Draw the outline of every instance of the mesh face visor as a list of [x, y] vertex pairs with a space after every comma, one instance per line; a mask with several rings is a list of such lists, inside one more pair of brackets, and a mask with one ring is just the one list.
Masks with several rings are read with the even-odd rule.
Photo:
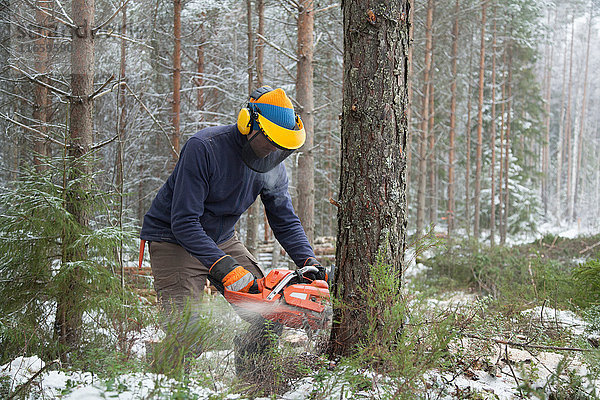
[[295, 151], [295, 149], [283, 149], [273, 142], [271, 142], [276, 149], [272, 151], [267, 155], [261, 158], [254, 150], [251, 143], [255, 140], [265, 140], [269, 141], [268, 137], [261, 132], [258, 132], [257, 134], [249, 138], [242, 148], [242, 159], [249, 168], [260, 173], [264, 173], [273, 169]]
[[259, 128], [259, 132], [248, 139], [248, 142], [242, 147], [242, 159], [248, 167], [257, 172], [263, 173], [271, 170], [304, 144], [306, 134], [302, 122], [298, 116], [296, 119], [296, 129], [291, 130], [280, 126], [272, 122], [256, 111], [253, 116]]

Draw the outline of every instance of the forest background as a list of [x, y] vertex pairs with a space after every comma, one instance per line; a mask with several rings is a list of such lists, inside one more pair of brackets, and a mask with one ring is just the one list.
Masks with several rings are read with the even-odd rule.
[[[57, 332], [63, 345], [78, 342], [81, 312], [70, 313], [73, 298], [85, 298], [84, 306], [98, 304], [118, 314], [122, 301], [109, 304], [102, 294], [115, 289], [114, 276], [124, 287], [123, 269], [134, 262], [141, 220], [156, 192], [168, 176], [186, 139], [204, 127], [233, 123], [251, 90], [263, 84], [284, 88], [305, 120], [315, 120], [306, 145], [286, 161], [294, 203], [310, 240], [336, 236], [340, 162], [340, 116], [342, 104], [343, 36], [340, 2], [314, 1], [314, 30], [308, 33], [313, 46], [310, 56], [304, 53], [302, 7], [294, 0], [239, 1], [159, 0], [81, 2], [52, 0], [3, 0], [0, 4], [0, 164], [2, 253], [2, 277], [1, 300], [8, 319], [27, 308], [33, 320], [48, 313], [46, 298], [56, 298], [55, 320], [47, 335]], [[471, 237], [490, 245], [505, 244], [518, 235], [534, 235], [542, 224], [573, 225], [586, 232], [600, 231], [600, 114], [592, 111], [599, 107], [600, 94], [598, 37], [596, 1], [487, 0], [429, 1], [417, 2], [398, 18], [412, 27], [412, 47], [407, 57], [411, 72], [409, 86], [409, 132], [406, 153], [408, 234], [418, 236], [431, 226], [448, 239]], [[42, 348], [49, 338], [40, 333], [7, 324], [3, 325], [3, 362], [25, 346]], [[259, 207], [241, 218], [237, 229], [253, 252], [258, 241], [272, 240]], [[307, 58], [314, 71], [311, 80], [299, 79]]]
[[[598, 39], [593, 3], [584, 2], [520, 1], [417, 2], [414, 9], [408, 173], [409, 231], [421, 232], [431, 223], [453, 235], [455, 230], [496, 243], [505, 241], [507, 233], [534, 231], [541, 222], [578, 223], [582, 229], [598, 228], [600, 204], [600, 172], [598, 113], [598, 48], [592, 44]], [[250, 36], [245, 2], [182, 1], [181, 8], [180, 68], [174, 68], [173, 1], [135, 1], [122, 8], [128, 16], [114, 15], [119, 6], [113, 2], [97, 2], [95, 49], [94, 90], [98, 89], [93, 115], [93, 142], [96, 149], [96, 186], [106, 192], [123, 193], [123, 222], [138, 227], [155, 193], [172, 169], [174, 154], [193, 133], [207, 126], [234, 123], [237, 112], [247, 99], [249, 89], [259, 83], [283, 87], [295, 100], [297, 52], [297, 14], [293, 1], [267, 1], [261, 4], [265, 16], [260, 28], [256, 11], [251, 15]], [[33, 2], [4, 1], [2, 5], [2, 42], [1, 180], [5, 186], [16, 180], [23, 168], [41, 163], [37, 155], [55, 155], [61, 152], [68, 111], [64, 95], [70, 83], [71, 32], [62, 11], [69, 5], [49, 1]], [[314, 42], [314, 140], [288, 161], [292, 194], [297, 202], [298, 178], [307, 175], [302, 169], [314, 169], [314, 204], [314, 219], [302, 218], [310, 236], [336, 236], [336, 211], [328, 199], [336, 199], [338, 189], [342, 66], [342, 29], [339, 3], [323, 1], [315, 3]], [[180, 72], [180, 99], [174, 108], [173, 71]], [[256, 73], [256, 50], [261, 50], [264, 66]], [[310, 153], [313, 162], [297, 165], [304, 153]], [[238, 228], [244, 237], [247, 223], [243, 218]]]

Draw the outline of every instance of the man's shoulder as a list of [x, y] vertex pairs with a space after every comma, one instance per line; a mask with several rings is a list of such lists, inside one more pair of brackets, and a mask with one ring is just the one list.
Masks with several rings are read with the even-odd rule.
[[229, 137], [234, 133], [236, 129], [236, 125], [224, 125], [220, 126], [207, 127], [199, 131], [190, 138], [193, 139], [200, 141], [205, 142], [213, 141], [211, 140], [225, 139]]

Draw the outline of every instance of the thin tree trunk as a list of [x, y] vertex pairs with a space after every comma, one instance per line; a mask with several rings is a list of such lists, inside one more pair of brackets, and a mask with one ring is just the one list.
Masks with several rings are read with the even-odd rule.
[[504, 203], [504, 237], [501, 238], [501, 244], [504, 245], [506, 241], [506, 237], [508, 232], [509, 227], [508, 222], [510, 210], [509, 205], [510, 196], [509, 195], [509, 159], [510, 141], [511, 125], [512, 103], [512, 49], [509, 43], [508, 54], [508, 64], [507, 68], [508, 70], [507, 93], [508, 98], [507, 103], [507, 110], [505, 140], [505, 177], [504, 175], [505, 183], [504, 194], [505, 198]]
[[263, 39], [265, 34], [264, 19], [264, 13], [265, 9], [264, 4], [264, 0], [257, 0], [258, 28], [258, 32], [256, 44], [256, 77], [257, 87], [260, 87], [264, 85], [264, 51], [265, 43]]
[[[173, 0], [174, 10], [174, 22], [173, 26], [174, 38], [173, 63], [173, 90], [172, 121], [173, 129], [171, 142], [174, 149], [178, 153], [180, 149], [180, 120], [181, 102], [180, 98], [181, 82], [181, 22], [182, 0]], [[173, 168], [178, 159], [178, 155], [172, 152], [172, 166]]]
[[[69, 183], [65, 199], [67, 210], [81, 227], [89, 226], [88, 204], [90, 200], [87, 194], [89, 190], [91, 165], [89, 158], [89, 152], [91, 147], [93, 123], [92, 117], [93, 101], [92, 97], [94, 73], [94, 37], [93, 33], [95, 8], [94, 0], [72, 0], [72, 19], [77, 28], [73, 33], [71, 47], [71, 69], [70, 130], [68, 155], [71, 163], [68, 173]], [[69, 271], [63, 288], [57, 299], [57, 308], [54, 328], [59, 342], [63, 347], [60, 356], [63, 361], [67, 362], [67, 353], [76, 349], [81, 339], [82, 308], [80, 304], [83, 295], [80, 282], [82, 276], [80, 267], [76, 266]], [[80, 238], [65, 230], [63, 240], [63, 264], [86, 260], [87, 256], [85, 246], [75, 244]]]
[[[412, 119], [413, 95], [413, 48], [411, 45], [408, 50], [408, 63], [409, 75], [407, 93], [408, 91], [408, 104], [407, 115], [408, 127], [411, 132], [413, 128]], [[412, 154], [412, 139], [413, 135], [409, 133], [405, 150], [407, 157], [406, 180], [407, 188], [412, 188], [411, 184]], [[408, 0], [409, 7], [405, 18], [407, 18], [409, 26], [409, 37], [413, 38], [414, 22], [414, 0]], [[407, 205], [407, 210], [409, 199], [410, 191], [407, 189], [406, 197]]]
[[314, 155], [313, 151], [314, 139], [314, 122], [313, 73], [313, 41], [314, 19], [314, 5], [313, 0], [300, 0], [299, 5], [298, 26], [298, 57], [296, 87], [296, 98], [299, 105], [299, 114], [303, 122], [306, 133], [306, 139], [298, 158], [298, 214], [310, 243], [314, 243], [314, 209], [315, 199], [314, 176]]
[[[544, 215], [548, 216], [549, 186], [550, 179], [549, 175], [550, 155], [550, 129], [551, 115], [552, 71], [554, 48], [554, 40], [548, 40], [548, 47], [546, 54], [547, 58], [546, 69], [546, 77], [545, 81], [546, 89], [545, 102], [546, 100], [545, 109], [546, 113], [545, 120], [545, 142], [543, 146], [542, 157], [542, 200], [544, 208]], [[550, 20], [551, 14], [549, 11], [548, 16], [548, 29], [550, 29]], [[555, 25], [556, 25], [558, 13], [558, 7], [555, 14]], [[555, 37], [553, 29], [552, 31], [552, 39]]]
[[573, 207], [572, 215], [570, 217], [574, 220], [576, 216], [578, 199], [578, 193], [577, 189], [581, 184], [580, 180], [581, 170], [582, 155], [584, 147], [583, 145], [586, 122], [587, 92], [588, 80], [589, 64], [590, 48], [593, 12], [593, 3], [592, 5], [589, 18], [586, 51], [586, 56], [584, 77], [583, 90], [583, 94], [580, 121], [578, 147], [578, 152], [576, 171], [574, 182]]
[[452, 238], [454, 228], [455, 206], [455, 165], [454, 167], [455, 151], [456, 119], [457, 85], [457, 81], [458, 77], [457, 72], [458, 47], [459, 25], [459, 13], [460, 11], [459, 0], [456, 0], [455, 9], [452, 44], [452, 68], [451, 99], [450, 119], [449, 140], [448, 167], [448, 183], [447, 194], [448, 200], [446, 218], [447, 216], [447, 231], [448, 239]]
[[[247, 214], [246, 239], [246, 247], [254, 256], [258, 258], [258, 239], [260, 215], [260, 203], [258, 199], [249, 207]], [[247, 62], [248, 86], [248, 93], [250, 94], [254, 90], [253, 73], [253, 68], [255, 64], [254, 55], [254, 45], [252, 25], [252, 5], [251, 0], [246, 0], [247, 14], [247, 32], [248, 42], [247, 53], [248, 57]]]
[[565, 124], [565, 115], [566, 107], [565, 103], [566, 93], [566, 87], [567, 79], [566, 77], [568, 54], [566, 45], [563, 57], [563, 70], [562, 85], [560, 106], [561, 108], [561, 112], [559, 124], [557, 160], [557, 165], [556, 169], [557, 173], [556, 180], [556, 217], [559, 224], [563, 216], [562, 213], [562, 177], [563, 165], [565, 154], [564, 148]]
[[417, 206], [416, 233], [419, 235], [423, 233], [425, 222], [425, 215], [427, 172], [427, 148], [428, 136], [429, 114], [429, 104], [430, 88], [429, 84], [431, 72], [432, 47], [433, 43], [432, 35], [433, 23], [434, 0], [428, 0], [427, 7], [427, 13], [425, 30], [426, 34], [425, 59], [423, 76], [424, 82], [422, 105], [421, 128], [419, 140], [419, 156]]
[[504, 223], [504, 186], [503, 182], [504, 176], [504, 149], [505, 127], [505, 114], [507, 73], [506, 68], [507, 68], [506, 55], [506, 44], [503, 53], [503, 61], [502, 63], [503, 67], [501, 93], [501, 110], [500, 133], [500, 142], [499, 146], [500, 152], [500, 158], [499, 162], [500, 166], [498, 183], [499, 193], [499, 221], [500, 243], [504, 243], [506, 233]]
[[474, 237], [478, 240], [480, 236], [480, 221], [481, 181], [482, 159], [482, 152], [483, 140], [482, 136], [483, 128], [483, 101], [485, 65], [485, 36], [486, 14], [486, 1], [483, 1], [481, 5], [482, 9], [481, 28], [480, 62], [479, 67], [479, 90], [478, 113], [477, 138], [476, 155], [476, 169], [475, 180], [474, 201], [475, 205], [474, 216]]
[[[35, 15], [38, 30], [36, 38], [34, 42], [35, 58], [35, 69], [41, 82], [48, 83], [47, 75], [50, 67], [50, 57], [49, 50], [53, 43], [49, 31], [51, 19], [49, 15], [53, 12], [54, 0], [36, 0]], [[34, 110], [33, 117], [39, 125], [37, 129], [47, 136], [49, 117], [50, 99], [47, 87], [40, 84], [35, 84], [34, 89]], [[36, 136], [34, 139], [34, 164], [37, 171], [40, 172], [47, 169], [46, 164], [42, 159], [50, 155], [49, 143], [45, 139]]]
[[[199, 29], [199, 43], [196, 50], [197, 50], [197, 76], [195, 80], [197, 88], [196, 97], [196, 107], [199, 112], [203, 112], [205, 108], [204, 80], [205, 72], [205, 51], [206, 41], [204, 25], [202, 24]], [[202, 114], [199, 114], [199, 123], [203, 120]]]
[[434, 128], [435, 110], [435, 97], [434, 72], [433, 64], [434, 66], [433, 54], [434, 50], [432, 44], [432, 58], [431, 62], [432, 66], [430, 73], [429, 85], [430, 91], [429, 101], [428, 136], [429, 147], [428, 152], [428, 165], [427, 169], [429, 173], [429, 222], [436, 225], [437, 219], [437, 210], [438, 204], [436, 171], [437, 173], [435, 146], [436, 140]]
[[490, 229], [490, 244], [493, 248], [495, 245], [495, 235], [496, 193], [495, 191], [496, 187], [495, 180], [496, 158], [496, 80], [496, 6], [494, 6], [493, 17], [492, 51], [492, 71], [491, 84], [492, 88], [491, 99], [491, 152], [492, 150], [490, 172], [491, 196]]
[[569, 62], [569, 77], [568, 86], [567, 105], [565, 127], [566, 148], [567, 166], [567, 207], [566, 218], [570, 222], [573, 211], [572, 170], [573, 166], [574, 146], [572, 146], [572, 119], [571, 112], [572, 94], [573, 80], [572, 76], [573, 62], [574, 32], [574, 23], [575, 13], [573, 13], [571, 25], [571, 40]]
[[[118, 137], [116, 167], [117, 172], [116, 177], [116, 185], [118, 196], [118, 217], [119, 229], [123, 230], [123, 212], [125, 207], [124, 184], [125, 179], [124, 174], [124, 144], [126, 140], [126, 125], [125, 121], [126, 113], [126, 109], [125, 86], [119, 85], [118, 98], [119, 108], [117, 122], [117, 133]], [[127, 22], [127, 6], [125, 5], [121, 11], [122, 15], [121, 28], [121, 46], [120, 71], [119, 82], [126, 82], [126, 48]], [[121, 239], [117, 252], [120, 270], [121, 286], [123, 291], [125, 287], [125, 281], [123, 257], [123, 242]], [[118, 344], [123, 345], [122, 340]]]
[[467, 119], [465, 136], [466, 134], [466, 157], [465, 180], [465, 220], [467, 236], [470, 238], [471, 232], [470, 200], [471, 202], [470, 193], [470, 184], [471, 162], [471, 125], [472, 81], [470, 77], [472, 69], [472, 55], [473, 51], [472, 40], [473, 38], [471, 37], [469, 57], [469, 66], [467, 74], [468, 78], [468, 90], [467, 94], [468, 98], [467, 105]]
[[[334, 282], [334, 296], [343, 306], [334, 309], [333, 324], [328, 351], [330, 355], [347, 355], [357, 351], [356, 345], [367, 341], [368, 325], [364, 287], [372, 287], [372, 279], [366, 266], [374, 265], [378, 262], [389, 267], [389, 274], [397, 278], [399, 286], [404, 261], [406, 220], [405, 195], [405, 173], [406, 153], [397, 149], [406, 149], [407, 131], [406, 109], [408, 98], [406, 89], [408, 80], [407, 53], [410, 41], [408, 26], [399, 20], [409, 9], [408, 0], [378, 0], [368, 3], [361, 0], [347, 0], [343, 2], [344, 50], [344, 69], [341, 142], [340, 206], [338, 213], [338, 237], [336, 249], [336, 272]], [[373, 314], [386, 304], [375, 304], [371, 306]]]

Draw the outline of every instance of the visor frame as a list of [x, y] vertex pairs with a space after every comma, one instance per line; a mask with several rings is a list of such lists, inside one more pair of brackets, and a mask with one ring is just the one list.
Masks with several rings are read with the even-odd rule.
[[[295, 114], [296, 120], [296, 129], [292, 130], [282, 127], [272, 122], [255, 110], [254, 120], [256, 121], [261, 132], [273, 145], [282, 150], [297, 150], [305, 143], [306, 137], [306, 133], [302, 122], [298, 114]], [[270, 136], [267, 132], [271, 132]]]

